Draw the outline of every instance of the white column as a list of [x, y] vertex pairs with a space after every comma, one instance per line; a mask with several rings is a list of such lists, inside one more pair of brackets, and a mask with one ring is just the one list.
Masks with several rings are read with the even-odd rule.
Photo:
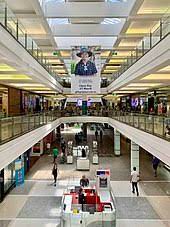
[[120, 132], [118, 132], [115, 128], [114, 131], [114, 152], [115, 156], [120, 156]]
[[139, 145], [138, 145], [132, 141], [131, 142], [131, 172], [133, 169], [133, 167], [136, 167], [137, 172], [139, 172]]
[[168, 95], [167, 100], [167, 116], [170, 117], [170, 95]]

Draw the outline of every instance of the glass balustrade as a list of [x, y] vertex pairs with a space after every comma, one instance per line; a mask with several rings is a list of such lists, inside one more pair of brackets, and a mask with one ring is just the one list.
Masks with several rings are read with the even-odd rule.
[[[1, 144], [6, 142], [21, 135], [51, 122], [61, 117], [82, 116], [81, 112], [75, 112], [71, 114], [67, 112], [61, 111], [62, 112], [56, 111], [52, 111], [50, 112], [46, 112], [34, 114], [25, 115], [13, 117], [4, 118], [0, 119], [0, 142]], [[125, 112], [101, 112], [93, 111], [89, 116], [105, 117], [109, 117], [128, 125], [149, 133], [162, 138], [170, 141], [170, 136], [167, 130], [167, 126], [170, 127], [170, 118], [166, 117], [151, 115], [140, 114]]]
[[112, 81], [116, 80], [116, 79], [130, 67], [139, 59], [145, 54], [153, 47], [156, 45], [165, 37], [170, 33], [170, 9], [168, 8], [165, 13], [165, 14], [156, 25], [152, 28], [149, 34], [145, 35], [145, 36], [142, 40], [130, 54], [127, 58], [124, 59], [124, 63], [122, 64], [120, 68], [117, 72], [113, 74]]

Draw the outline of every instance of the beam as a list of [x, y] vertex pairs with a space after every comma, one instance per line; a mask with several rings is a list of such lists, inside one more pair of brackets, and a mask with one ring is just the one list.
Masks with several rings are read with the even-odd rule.
[[117, 2], [113, 3], [109, 2], [66, 2], [62, 3], [50, 2], [46, 3], [44, 9], [44, 13], [45, 17], [50, 18], [85, 18], [83, 17], [90, 18], [113, 18], [113, 17], [117, 18], [121, 18], [128, 17], [131, 10], [135, 2], [135, 0], [129, 0], [126, 2]]
[[117, 24], [112, 25], [96, 24], [73, 24], [57, 25], [53, 25], [51, 28], [54, 36], [59, 37], [68, 37], [66, 36], [72, 37], [76, 36], [78, 37], [87, 36], [85, 37], [94, 36], [114, 36], [118, 36], [125, 22], [125, 20], [123, 20], [123, 21]]

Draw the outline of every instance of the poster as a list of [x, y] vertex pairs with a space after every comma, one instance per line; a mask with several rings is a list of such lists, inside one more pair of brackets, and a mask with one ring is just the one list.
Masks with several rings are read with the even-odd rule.
[[72, 49], [71, 76], [71, 92], [75, 94], [95, 94], [100, 93], [100, 81], [101, 61], [101, 56], [100, 58], [101, 52], [101, 48], [97, 46], [85, 47], [80, 46], [76, 47], [73, 47]]
[[18, 186], [24, 183], [24, 174], [25, 176], [24, 171], [24, 165], [22, 160], [21, 159], [17, 159], [16, 161], [15, 159], [15, 178], [16, 186]]

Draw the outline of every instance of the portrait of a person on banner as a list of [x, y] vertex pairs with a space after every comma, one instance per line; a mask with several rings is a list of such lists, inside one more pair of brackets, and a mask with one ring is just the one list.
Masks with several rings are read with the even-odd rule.
[[76, 64], [75, 69], [75, 76], [94, 76], [97, 72], [96, 66], [95, 63], [90, 60], [90, 59], [92, 56], [92, 52], [90, 51], [86, 48], [82, 48], [78, 54], [77, 52], [77, 56], [82, 59]]

